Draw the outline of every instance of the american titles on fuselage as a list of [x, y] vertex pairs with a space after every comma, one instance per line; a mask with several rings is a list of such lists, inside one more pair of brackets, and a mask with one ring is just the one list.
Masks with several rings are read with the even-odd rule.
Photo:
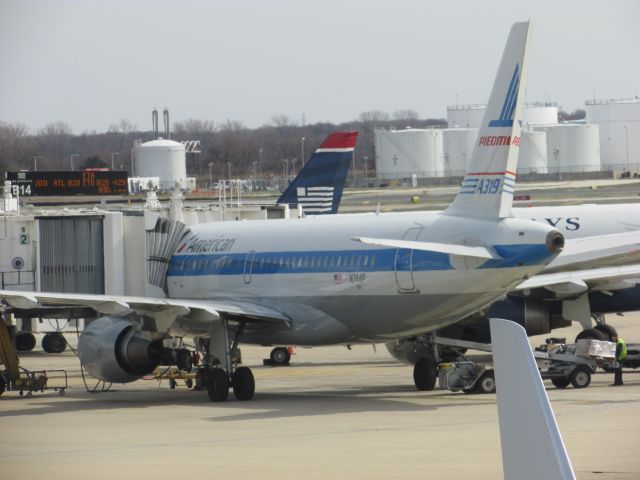
[[201, 239], [196, 235], [185, 242], [177, 251], [177, 253], [204, 253], [223, 252], [227, 252], [231, 250], [236, 240], [235, 238], [227, 238], [223, 236], [219, 238]]

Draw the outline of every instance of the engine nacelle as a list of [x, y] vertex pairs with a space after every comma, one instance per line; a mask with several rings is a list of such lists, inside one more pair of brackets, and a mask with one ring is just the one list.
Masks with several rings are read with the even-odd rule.
[[[494, 303], [484, 317], [466, 319], [437, 331], [438, 336], [480, 343], [491, 343], [489, 318], [502, 318], [514, 321], [524, 327], [528, 336], [548, 333], [553, 329], [569, 326], [571, 322], [566, 320], [546, 303], [515, 297], [509, 298]], [[392, 356], [403, 363], [415, 364], [419, 358], [431, 356], [431, 347], [412, 339], [401, 339], [385, 343], [387, 348]], [[449, 347], [440, 347], [439, 354], [445, 360], [456, 353]]]
[[161, 340], [154, 340], [150, 333], [138, 331], [138, 323], [123, 318], [106, 316], [95, 320], [86, 327], [79, 339], [78, 346], [78, 355], [85, 369], [93, 376], [106, 382], [123, 383], [134, 381], [153, 371], [162, 359], [163, 348]]

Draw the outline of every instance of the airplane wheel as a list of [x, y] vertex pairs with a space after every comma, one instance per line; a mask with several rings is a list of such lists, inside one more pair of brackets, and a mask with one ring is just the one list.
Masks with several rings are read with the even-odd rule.
[[290, 363], [291, 355], [286, 347], [277, 347], [272, 350], [270, 354], [270, 358], [272, 362], [278, 365], [285, 365]]
[[420, 358], [414, 367], [413, 376], [416, 388], [421, 391], [431, 391], [435, 386], [437, 375], [437, 371], [435, 363], [431, 359], [425, 358]]
[[560, 389], [564, 389], [565, 388], [571, 383], [569, 378], [565, 377], [560, 377], [556, 378], [552, 378], [551, 381], [554, 386]]
[[606, 335], [601, 331], [594, 328], [590, 328], [582, 331], [576, 336], [576, 341], [583, 339], [591, 339], [598, 340], [602, 341], [607, 340]]
[[601, 332], [607, 337], [606, 340], [611, 341], [613, 337], [618, 337], [617, 332], [615, 328], [610, 325], [606, 324], [599, 324], [594, 327], [594, 330], [600, 331]]
[[215, 368], [209, 372], [207, 379], [207, 389], [210, 400], [214, 402], [223, 402], [227, 400], [229, 389], [229, 380], [227, 374], [221, 368]]
[[588, 367], [582, 365], [578, 365], [573, 371], [570, 376], [570, 382], [574, 388], [585, 388], [590, 385], [591, 377], [591, 373]]
[[244, 401], [250, 400], [253, 398], [255, 390], [255, 382], [254, 377], [250, 369], [246, 367], [239, 367], [234, 373], [232, 377], [232, 384], [234, 395], [237, 400]]
[[65, 351], [66, 347], [66, 341], [63, 335], [59, 333], [54, 333], [50, 334], [46, 334], [43, 338], [42, 343], [43, 350], [47, 353], [61, 353]]
[[169, 382], [169, 388], [173, 390], [174, 389], [176, 388], [177, 384], [175, 380], [176, 379], [170, 378], [168, 384]]
[[31, 333], [23, 333], [16, 334], [16, 351], [32, 351], [36, 344], [36, 340], [35, 336]]
[[495, 376], [493, 370], [486, 370], [482, 375], [478, 381], [476, 385], [476, 393], [482, 393], [487, 394], [496, 392]]
[[191, 372], [193, 365], [193, 358], [190, 351], [186, 349], [180, 349], [177, 353], [176, 364], [179, 369], [187, 372]]

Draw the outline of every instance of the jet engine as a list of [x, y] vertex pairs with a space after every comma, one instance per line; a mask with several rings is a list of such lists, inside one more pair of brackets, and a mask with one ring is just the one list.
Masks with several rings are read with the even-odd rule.
[[[506, 299], [494, 303], [485, 315], [471, 317], [437, 331], [438, 336], [480, 343], [491, 343], [489, 318], [502, 318], [514, 321], [524, 327], [528, 336], [537, 335], [548, 333], [553, 329], [569, 326], [571, 322], [563, 318], [559, 309], [559, 303], [553, 304], [516, 297], [507, 297]], [[386, 346], [392, 356], [403, 363], [414, 364], [422, 357], [428, 357], [432, 355], [430, 345], [415, 338], [410, 338], [388, 342]], [[457, 355], [453, 347], [441, 347], [439, 351], [440, 358], [446, 361], [452, 360]]]
[[124, 318], [107, 316], [95, 320], [86, 327], [79, 339], [78, 346], [78, 355], [85, 369], [93, 376], [106, 382], [123, 383], [132, 382], [153, 371], [163, 358], [163, 350], [162, 339], [154, 338], [151, 332], [140, 331], [138, 323]]

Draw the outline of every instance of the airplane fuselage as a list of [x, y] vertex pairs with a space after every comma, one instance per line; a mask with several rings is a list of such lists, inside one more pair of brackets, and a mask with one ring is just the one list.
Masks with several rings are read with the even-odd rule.
[[[374, 215], [345, 215], [297, 219], [208, 224], [195, 226], [172, 259], [167, 277], [168, 294], [172, 298], [210, 300], [237, 298], [278, 309], [292, 319], [290, 326], [253, 326], [244, 333], [243, 341], [266, 344], [278, 343], [312, 345], [384, 340], [426, 332], [453, 323], [492, 302], [525, 278], [539, 271], [553, 256], [546, 243], [547, 237], [555, 229], [540, 223], [510, 218], [499, 220], [470, 219], [430, 212]], [[414, 241], [455, 243], [472, 246], [481, 245], [493, 248], [498, 259], [465, 257], [430, 251], [372, 246], [352, 240], [363, 236]]]

